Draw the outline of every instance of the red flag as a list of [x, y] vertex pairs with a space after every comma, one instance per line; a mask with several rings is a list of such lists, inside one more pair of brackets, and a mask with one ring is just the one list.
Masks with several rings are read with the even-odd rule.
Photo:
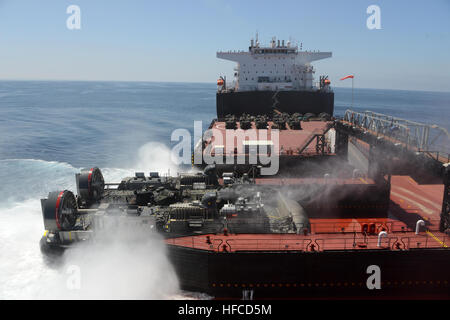
[[350, 78], [354, 79], [353, 78], [355, 77], [353, 75], [349, 75], [347, 76], [342, 78], [339, 80], [344, 80]]

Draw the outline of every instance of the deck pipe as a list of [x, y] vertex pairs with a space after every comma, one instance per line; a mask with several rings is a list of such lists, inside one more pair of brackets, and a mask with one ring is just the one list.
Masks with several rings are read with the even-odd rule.
[[382, 237], [387, 237], [388, 235], [386, 231], [382, 231], [378, 234], [378, 238], [377, 247], [381, 247], [381, 243]]
[[416, 224], [416, 227], [415, 234], [418, 235], [420, 231], [420, 227], [423, 226], [425, 226], [425, 221], [423, 220], [418, 220]]

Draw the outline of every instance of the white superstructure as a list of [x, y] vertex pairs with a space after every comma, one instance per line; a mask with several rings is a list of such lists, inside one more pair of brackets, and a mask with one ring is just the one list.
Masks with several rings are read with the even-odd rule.
[[251, 44], [248, 51], [237, 51], [217, 52], [217, 57], [223, 59], [237, 62], [237, 66], [235, 69], [235, 91], [242, 91], [267, 90], [314, 90], [313, 81], [314, 68], [310, 63], [317, 60], [332, 57], [332, 52], [305, 51], [299, 50], [298, 46], [292, 46], [289, 41], [285, 44], [284, 40], [278, 42], [274, 36], [269, 47], [261, 47], [258, 40], [251, 40]]

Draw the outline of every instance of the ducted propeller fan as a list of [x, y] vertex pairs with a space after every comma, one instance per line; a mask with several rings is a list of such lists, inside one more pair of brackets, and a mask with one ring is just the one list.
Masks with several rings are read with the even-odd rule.
[[64, 191], [50, 192], [47, 199], [42, 199], [41, 204], [43, 215], [45, 229], [49, 231], [61, 231], [72, 230], [76, 223], [78, 215], [77, 202], [74, 195], [71, 191], [65, 190]]
[[89, 169], [83, 169], [80, 174], [76, 174], [76, 179], [78, 194], [79, 198], [81, 202], [87, 205], [94, 203], [100, 200], [103, 195], [104, 191], [105, 184], [103, 176], [100, 169], [96, 167]]

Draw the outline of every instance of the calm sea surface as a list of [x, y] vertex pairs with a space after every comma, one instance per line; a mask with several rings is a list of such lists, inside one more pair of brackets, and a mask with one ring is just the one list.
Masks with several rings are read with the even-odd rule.
[[[192, 131], [194, 120], [202, 120], [206, 127], [215, 116], [215, 94], [216, 88], [214, 84], [165, 83], [80, 82], [0, 82], [0, 159], [36, 159], [65, 162], [82, 167], [94, 164], [100, 166], [120, 166], [133, 160], [135, 150], [151, 140], [171, 146], [170, 135], [175, 128], [185, 128]], [[450, 129], [450, 93], [387, 90], [355, 89], [355, 110], [371, 110], [422, 122], [435, 123]], [[335, 88], [335, 110], [337, 115], [341, 115], [351, 104], [351, 89]]]

